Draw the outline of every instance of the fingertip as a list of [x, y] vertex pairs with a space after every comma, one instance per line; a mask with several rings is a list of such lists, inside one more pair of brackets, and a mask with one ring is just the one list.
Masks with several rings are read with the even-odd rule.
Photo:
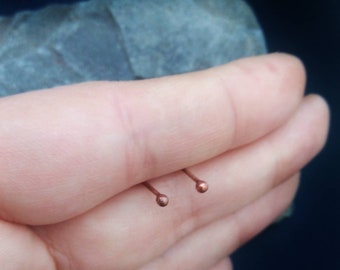
[[307, 75], [305, 66], [302, 60], [298, 57], [297, 56], [285, 53], [273, 53], [268, 55], [268, 57], [271, 57], [275, 62], [276, 60], [276, 65], [280, 65], [282, 68], [285, 75], [285, 79], [288, 81], [294, 82], [293, 77], [297, 79], [295, 81], [297, 84], [295, 88], [301, 91], [301, 95], [302, 95], [305, 89]]
[[232, 262], [229, 257], [223, 259], [219, 262], [213, 267], [209, 270], [231, 270], [233, 269], [233, 265]]
[[[222, 67], [218, 72], [222, 87], [229, 93], [230, 104], [233, 105], [234, 116], [236, 125], [236, 130], [241, 130], [233, 137], [238, 137], [235, 141], [236, 146], [243, 144], [248, 140], [249, 134], [252, 134], [252, 138], [268, 133], [275, 129], [285, 122], [294, 114], [302, 100], [305, 88], [306, 78], [306, 74], [304, 66], [300, 59], [292, 55], [280, 53], [275, 53], [241, 59], [233, 62]], [[256, 122], [256, 128], [251, 124]], [[261, 122], [259, 119], [266, 120]]]
[[254, 77], [259, 76], [255, 74], [266, 74], [265, 83], [272, 81], [279, 85], [278, 80], [282, 81], [280, 90], [285, 91], [292, 91], [301, 99], [305, 89], [306, 79], [307, 76], [306, 71], [304, 64], [302, 60], [296, 56], [290, 54], [277, 52], [275, 53], [268, 54], [242, 59], [235, 62], [240, 61], [240, 66], [242, 66], [245, 71], [249, 73], [249, 76], [255, 75]]
[[300, 101], [304, 93], [305, 89], [307, 76], [306, 71], [304, 64], [302, 60], [296, 56], [290, 54], [284, 53], [272, 53], [260, 57], [264, 67], [268, 73], [276, 78], [280, 78], [282, 82], [280, 90], [286, 92], [288, 91], [291, 92], [291, 96], [297, 98], [296, 100]]
[[307, 102], [316, 109], [319, 113], [321, 118], [322, 118], [325, 120], [329, 120], [330, 114], [330, 108], [328, 103], [327, 100], [323, 97], [317, 94], [310, 94], [305, 97], [306, 101]]
[[278, 62], [282, 65], [286, 65], [288, 67], [286, 68], [292, 69], [304, 77], [306, 77], [306, 72], [304, 64], [301, 58], [298, 57], [298, 56], [286, 53], [279, 52], [275, 52], [262, 56], [263, 57], [267, 57], [273, 59], [273, 60]]
[[[284, 134], [284, 143], [285, 147], [281, 150], [282, 153], [289, 149], [295, 149], [294, 154], [287, 154], [289, 151], [281, 157], [281, 164], [285, 164], [288, 166], [293, 166], [291, 171], [299, 170], [314, 158], [322, 149], [326, 143], [329, 126], [329, 109], [325, 100], [321, 97], [317, 95], [309, 95], [303, 99], [298, 110], [295, 115], [281, 130], [278, 134]], [[283, 168], [286, 166], [280, 166]]]
[[314, 120], [314, 125], [319, 128], [313, 128], [314, 132], [310, 132], [310, 138], [315, 141], [317, 144], [316, 150], [319, 151], [325, 146], [327, 139], [329, 130], [330, 116], [330, 109], [328, 104], [326, 100], [322, 96], [315, 94], [311, 94], [306, 96], [304, 100], [306, 108], [308, 105], [311, 116]]

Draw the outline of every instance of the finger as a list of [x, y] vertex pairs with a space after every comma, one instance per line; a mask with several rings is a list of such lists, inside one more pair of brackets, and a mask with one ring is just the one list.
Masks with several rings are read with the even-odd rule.
[[0, 215], [6, 219], [29, 224], [41, 224], [58, 222], [82, 213], [135, 184], [203, 161], [231, 149], [259, 138], [284, 123], [296, 109], [300, 101], [304, 86], [304, 73], [301, 63], [293, 57], [277, 54], [242, 60], [223, 66], [200, 72], [157, 79], [125, 83], [91, 83], [60, 88], [56, 90], [39, 91], [7, 98], [0, 100], [0, 170], [2, 174], [0, 180]]
[[213, 267], [208, 270], [231, 270], [233, 269], [231, 260], [229, 259], [231, 258], [226, 258], [222, 260]]
[[170, 269], [181, 269], [181, 266], [188, 270], [193, 269], [207, 269], [219, 261], [230, 256], [233, 251], [252, 238], [274, 221], [289, 205], [296, 191], [298, 184], [298, 174], [254, 202], [230, 215], [201, 228], [193, 232], [174, 245], [163, 254], [141, 270], [151, 270], [162, 269], [165, 265]]
[[23, 269], [46, 270], [56, 270], [53, 260], [46, 248], [45, 244], [30, 230], [25, 226], [15, 224], [11, 224], [4, 221], [0, 220], [0, 264], [2, 270]]
[[[216, 158], [194, 168], [199, 174], [210, 180], [211, 188], [205, 196], [197, 194], [191, 189], [191, 180], [179, 173], [164, 177], [155, 183], [167, 192], [173, 194], [173, 199], [167, 208], [159, 208], [154, 202], [150, 193], [140, 185], [120, 194], [89, 212], [79, 217], [55, 226], [41, 228], [42, 233], [47, 235], [42, 237], [50, 239], [55, 247], [59, 250], [67, 250], [68, 256], [80, 264], [82, 269], [91, 268], [99, 261], [108, 265], [114, 264], [112, 254], [116, 254], [120, 258], [123, 266], [144, 263], [158, 256], [179, 240], [191, 232], [215, 220], [234, 212], [262, 196], [285, 179], [293, 175], [320, 150], [325, 141], [327, 125], [327, 106], [319, 97], [310, 97], [305, 99], [296, 115], [284, 126], [273, 133], [253, 144]], [[130, 250], [129, 256], [126, 258], [126, 250]]]

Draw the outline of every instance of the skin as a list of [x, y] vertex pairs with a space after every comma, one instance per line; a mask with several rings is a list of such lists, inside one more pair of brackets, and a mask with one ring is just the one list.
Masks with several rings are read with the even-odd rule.
[[[69, 270], [172, 269], [196, 269], [209, 270], [232, 269], [229, 255], [271, 223], [290, 204], [298, 187], [299, 171], [322, 149], [327, 136], [329, 116], [328, 107], [323, 99], [315, 95], [303, 97], [306, 76], [300, 60], [288, 55], [274, 54], [240, 60], [226, 65], [198, 72], [149, 80], [129, 82], [92, 82], [32, 92], [0, 99], [0, 255], [1, 269]], [[204, 195], [196, 193], [193, 182], [181, 171], [186, 168], [209, 183], [210, 190]], [[171, 199], [166, 208], [159, 207], [154, 200], [154, 195], [139, 183], [147, 181]]]

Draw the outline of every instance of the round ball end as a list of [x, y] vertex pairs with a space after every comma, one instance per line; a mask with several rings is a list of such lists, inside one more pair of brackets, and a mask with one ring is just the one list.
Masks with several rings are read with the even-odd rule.
[[198, 182], [197, 182], [196, 186], [196, 190], [201, 193], [205, 193], [208, 189], [208, 184], [204, 181], [200, 181]]
[[156, 201], [159, 206], [164, 207], [168, 205], [169, 200], [167, 196], [163, 194], [161, 194], [157, 196]]

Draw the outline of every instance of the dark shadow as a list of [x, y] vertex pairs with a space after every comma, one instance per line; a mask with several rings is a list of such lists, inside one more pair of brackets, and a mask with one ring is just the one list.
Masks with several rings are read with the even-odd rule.
[[11, 1], [1, 1], [0, 4], [0, 16], [3, 15], [7, 16], [12, 15], [17, 12], [23, 11], [26, 10], [34, 10], [45, 7], [46, 6], [50, 4], [56, 4], [58, 3], [63, 4], [79, 2], [84, 1], [89, 1], [87, 0], [13, 0]]
[[297, 1], [289, 0], [249, 0], [248, 2], [253, 8], [264, 31], [269, 51], [274, 52], [287, 52], [298, 56], [305, 64], [308, 76], [307, 93], [317, 93], [323, 95], [330, 104], [332, 116], [331, 131], [327, 145], [323, 152], [310, 164], [304, 169], [300, 189], [295, 201], [295, 210], [293, 216], [285, 221], [268, 229], [262, 234], [234, 254], [233, 259], [235, 266], [235, 270], [250, 270], [289, 269], [293, 270], [308, 269], [340, 269], [338, 254], [340, 219], [339, 190], [340, 184], [339, 170], [340, 160], [339, 150], [340, 140], [339, 124], [340, 114], [339, 110], [340, 98], [340, 1], [304, 0]]

